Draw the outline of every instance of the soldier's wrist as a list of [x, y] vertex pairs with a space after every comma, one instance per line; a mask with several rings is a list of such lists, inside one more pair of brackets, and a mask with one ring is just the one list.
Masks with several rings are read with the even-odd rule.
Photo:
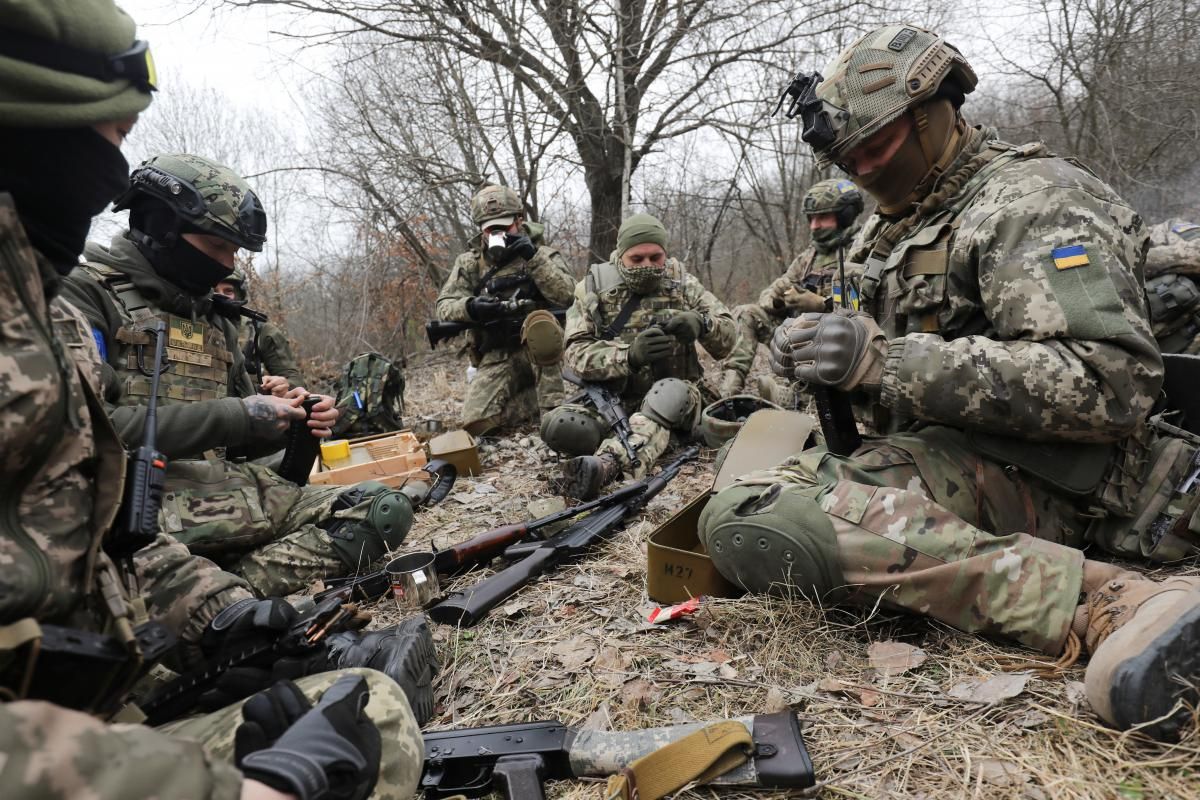
[[903, 401], [902, 389], [903, 385], [902, 374], [902, 366], [905, 355], [907, 342], [906, 337], [901, 337], [889, 341], [884, 362], [880, 390], [880, 401], [883, 406], [892, 409], [898, 409]]

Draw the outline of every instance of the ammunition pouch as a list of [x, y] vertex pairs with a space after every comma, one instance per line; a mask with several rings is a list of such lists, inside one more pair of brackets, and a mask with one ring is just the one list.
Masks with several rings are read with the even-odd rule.
[[84, 630], [38, 623], [34, 618], [26, 618], [0, 628], [0, 691], [5, 698], [43, 700], [86, 713], [106, 715], [115, 711], [129, 689], [148, 668], [176, 645], [176, 636], [161, 623], [150, 621], [133, 629], [133, 639], [126, 643], [114, 636]]
[[412, 525], [414, 513], [411, 499], [404, 493], [375, 482], [369, 482], [341, 493], [332, 508], [333, 516], [319, 525], [327, 531], [330, 543], [348, 568], [355, 570], [365, 568], [399, 546], [403, 541]]
[[994, 462], [1015, 467], [1024, 473], [1061, 492], [1084, 498], [1096, 491], [1106, 476], [1115, 446], [1111, 444], [1100, 444], [1057, 442], [1037, 442], [994, 434], [969, 431], [966, 436], [972, 449]]

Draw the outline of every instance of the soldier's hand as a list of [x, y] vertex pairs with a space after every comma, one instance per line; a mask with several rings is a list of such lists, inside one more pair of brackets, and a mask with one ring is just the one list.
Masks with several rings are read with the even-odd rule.
[[790, 311], [799, 312], [818, 312], [826, 309], [826, 298], [812, 291], [805, 289], [798, 289], [794, 286], [788, 288], [782, 295], [783, 306]]
[[658, 327], [650, 327], [638, 334], [629, 348], [628, 359], [631, 368], [638, 369], [649, 364], [669, 357], [673, 354], [675, 345], [675, 338]]
[[880, 386], [887, 349], [887, 338], [872, 317], [865, 313], [839, 310], [832, 313], [807, 313], [800, 316], [786, 331], [795, 378], [804, 382], [827, 386], [846, 391], [857, 389], [877, 390]]
[[278, 397], [271, 395], [254, 395], [242, 399], [250, 421], [250, 432], [255, 438], [266, 439], [276, 439], [284, 434], [293, 420], [306, 418], [302, 406], [303, 394], [298, 398], [288, 396]]
[[509, 263], [518, 257], [528, 261], [532, 260], [538, 250], [528, 236], [524, 234], [506, 236], [507, 245], [499, 263], [503, 265]]
[[476, 321], [486, 321], [494, 319], [502, 315], [502, 302], [500, 298], [489, 296], [468, 297], [466, 307], [468, 315]]
[[242, 708], [243, 723], [235, 730], [235, 763], [239, 763], [251, 753], [273, 746], [283, 733], [312, 708], [311, 703], [295, 683], [289, 680], [282, 680], [247, 699]]
[[[340, 416], [340, 412], [336, 407], [334, 398], [327, 395], [315, 395], [322, 399], [314, 406], [306, 422], [312, 435], [318, 438], [332, 438], [332, 428]], [[301, 404], [310, 393], [302, 387], [296, 387], [289, 392], [289, 396], [297, 396]]]
[[259, 781], [279, 791], [291, 793], [302, 800], [363, 800], [370, 795], [378, 778], [381, 754], [381, 739], [378, 729], [364, 711], [370, 696], [366, 680], [358, 675], [348, 675], [341, 678], [328, 689], [316, 706], [302, 716], [282, 734], [272, 746], [249, 753], [238, 761], [237, 765], [247, 779]]
[[281, 376], [264, 375], [259, 388], [259, 393], [281, 397], [286, 396], [290, 388], [287, 379]]
[[662, 328], [683, 343], [689, 344], [694, 342], [702, 335], [704, 327], [704, 321], [701, 313], [691, 310], [687, 310], [674, 313]]

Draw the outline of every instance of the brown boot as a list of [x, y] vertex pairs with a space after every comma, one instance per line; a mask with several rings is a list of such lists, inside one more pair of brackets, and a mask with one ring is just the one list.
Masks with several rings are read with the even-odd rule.
[[757, 384], [760, 397], [785, 409], [793, 409], [795, 404], [795, 392], [790, 386], [783, 384], [770, 376], [759, 376]]
[[[1116, 575], [1093, 589], [1085, 561], [1085, 604], [1076, 615], [1075, 634], [1081, 635], [1091, 658], [1085, 674], [1086, 695], [1095, 713], [1120, 730], [1150, 722], [1140, 730], [1158, 740], [1174, 740], [1191, 717], [1189, 706], [1194, 708], [1200, 700], [1200, 578], [1179, 577], [1156, 582], [1112, 567]], [[1103, 570], [1092, 570], [1092, 578], [1100, 577]]]
[[615, 457], [608, 452], [600, 455], [587, 455], [573, 458], [563, 463], [562, 476], [558, 489], [563, 495], [583, 501], [590, 500], [598, 496], [603, 488], [620, 474], [620, 465]]
[[723, 399], [729, 397], [740, 394], [743, 389], [745, 381], [745, 377], [741, 372], [731, 369], [726, 369], [723, 373], [719, 388], [719, 397]]

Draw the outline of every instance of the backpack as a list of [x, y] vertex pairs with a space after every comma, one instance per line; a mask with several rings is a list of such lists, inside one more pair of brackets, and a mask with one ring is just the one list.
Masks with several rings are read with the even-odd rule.
[[348, 362], [342, 376], [335, 386], [339, 417], [333, 428], [334, 438], [394, 432], [402, 428], [404, 377], [401, 366], [376, 352], [366, 352], [357, 355]]

